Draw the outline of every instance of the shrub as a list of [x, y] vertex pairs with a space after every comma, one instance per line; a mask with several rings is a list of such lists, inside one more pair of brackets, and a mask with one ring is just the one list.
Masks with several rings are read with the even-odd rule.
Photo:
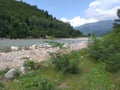
[[29, 88], [35, 87], [38, 88], [39, 86], [40, 78], [36, 77], [32, 78], [24, 78], [21, 82], [23, 86], [23, 87], [28, 89]]
[[32, 60], [27, 59], [23, 64], [23, 65], [26, 69], [28, 71], [38, 69], [40, 65]]
[[89, 44], [89, 52], [90, 56], [96, 59], [101, 61], [101, 60], [105, 62], [106, 64], [106, 70], [113, 72], [115, 71], [119, 71], [120, 69], [120, 54], [119, 56], [120, 52], [120, 26], [119, 21], [120, 23], [120, 19], [119, 12], [120, 14], [120, 9], [118, 9], [117, 13], [118, 19], [115, 20], [114, 25], [114, 30], [112, 31], [108, 34], [102, 37], [98, 38], [93, 38], [92, 43]]
[[19, 79], [17, 78], [19, 77], [21, 73], [19, 69], [15, 69], [14, 74], [15, 78]]
[[52, 62], [58, 70], [65, 70], [66, 71], [68, 69], [69, 65], [69, 61], [66, 54], [65, 56], [64, 54], [62, 55], [58, 53], [53, 56], [52, 57]]
[[[119, 33], [120, 35], [120, 29], [118, 33], [118, 30], [115, 30], [114, 31], [106, 36], [99, 38], [93, 38], [92, 43], [89, 44], [89, 53], [92, 58], [95, 58], [95, 60], [104, 62], [106, 65], [106, 70], [108, 71], [115, 72], [113, 71], [118, 71], [120, 67], [118, 64], [120, 61], [120, 59], [118, 53], [120, 53], [120, 47], [119, 49], [120, 45], [120, 37]], [[117, 31], [117, 33], [115, 32]]]
[[109, 51], [108, 46], [106, 49], [106, 46], [104, 44], [104, 40], [105, 39], [101, 38], [92, 37], [92, 41], [93, 42], [89, 43], [89, 52], [90, 56], [96, 59], [96, 61], [101, 61], [105, 59], [107, 59], [105, 58], [109, 55], [108, 52], [109, 54], [108, 49]]
[[6, 68], [5, 69], [0, 71], [0, 75], [3, 75], [9, 71], [9, 68], [8, 67]]
[[5, 84], [1, 82], [0, 83], [0, 88], [4, 88], [5, 86]]
[[45, 78], [42, 78], [40, 82], [40, 90], [54, 90], [54, 84], [49, 80]]
[[[54, 53], [53, 55], [52, 53], [52, 62], [53, 64], [57, 69], [62, 71], [63, 73], [68, 72], [74, 74], [78, 73], [79, 69], [78, 67], [80, 62], [79, 58], [78, 57], [74, 59], [72, 59], [69, 55], [65, 54], [58, 53]], [[72, 53], [72, 55], [73, 55], [73, 54]]]
[[22, 83], [24, 87], [24, 90], [54, 90], [54, 83], [49, 80], [46, 78], [35, 77], [33, 78], [27, 78], [26, 80], [26, 78], [22, 80]]
[[106, 70], [112, 72], [120, 71], [120, 53], [115, 54], [114, 56], [110, 57], [108, 61], [106, 61]]
[[80, 61], [81, 60], [73, 60], [75, 61], [71, 61], [70, 64], [69, 69], [70, 73], [75, 74], [77, 74], [79, 72], [79, 68], [78, 68]]

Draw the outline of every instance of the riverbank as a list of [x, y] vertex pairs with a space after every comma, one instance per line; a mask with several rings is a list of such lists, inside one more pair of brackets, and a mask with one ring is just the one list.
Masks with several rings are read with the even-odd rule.
[[[61, 49], [57, 47], [56, 48], [52, 47], [48, 46], [50, 45], [46, 45], [43, 47], [40, 46], [42, 45], [33, 45], [29, 47], [31, 47], [31, 49], [23, 49], [16, 51], [4, 52], [0, 52], [0, 69], [5, 69], [6, 67], [13, 68], [17, 67], [21, 67], [26, 58], [29, 58], [38, 62], [45, 61], [43, 60], [48, 60], [50, 58], [49, 53], [52, 53], [57, 51]], [[86, 48], [87, 46], [87, 42], [82, 42], [80, 43], [64, 44], [64, 47], [67, 49], [63, 49], [63, 52], [69, 52], [73, 50], [79, 50], [83, 48]]]

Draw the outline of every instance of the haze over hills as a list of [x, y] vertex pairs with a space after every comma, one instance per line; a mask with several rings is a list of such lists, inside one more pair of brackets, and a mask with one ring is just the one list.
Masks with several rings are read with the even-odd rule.
[[51, 36], [59, 38], [70, 37], [77, 37], [81, 35], [82, 34], [78, 31], [75, 31], [71, 25], [70, 27], [70, 24], [62, 22], [63, 21], [58, 20], [47, 12], [47, 11], [42, 10], [37, 8], [37, 6], [32, 6], [22, 1], [10, 0], [0, 0], [0, 38], [33, 38], [44, 38], [46, 36]]
[[93, 23], [91, 23], [85, 24], [74, 28], [82, 32], [84, 34], [82, 35], [87, 35], [91, 33], [96, 34], [94, 35], [99, 36], [103, 35], [108, 32], [112, 30], [113, 28], [113, 24], [114, 20], [102, 20], [104, 21], [100, 21]]

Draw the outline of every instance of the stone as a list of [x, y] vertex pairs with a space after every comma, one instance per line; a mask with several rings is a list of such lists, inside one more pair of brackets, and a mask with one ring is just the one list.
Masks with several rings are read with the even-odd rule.
[[16, 46], [15, 46], [11, 46], [11, 50], [14, 51], [16, 51], [20, 48]]
[[11, 69], [5, 74], [5, 78], [8, 79], [12, 79], [14, 77], [14, 73], [15, 69]]
[[23, 74], [25, 74], [25, 66], [24, 68], [23, 66], [19, 68], [20, 72]]

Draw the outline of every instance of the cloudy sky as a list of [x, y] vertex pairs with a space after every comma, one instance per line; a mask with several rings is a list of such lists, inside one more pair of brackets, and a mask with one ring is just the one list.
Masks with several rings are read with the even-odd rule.
[[32, 5], [37, 5], [38, 8], [46, 10], [52, 15], [58, 19], [63, 21], [66, 22], [70, 22], [70, 24], [74, 27], [85, 24], [85, 23], [89, 23], [94, 22], [101, 20], [109, 20], [117, 18], [116, 13], [116, 11], [119, 7], [120, 9], [120, 0], [21, 0], [28, 3]]

